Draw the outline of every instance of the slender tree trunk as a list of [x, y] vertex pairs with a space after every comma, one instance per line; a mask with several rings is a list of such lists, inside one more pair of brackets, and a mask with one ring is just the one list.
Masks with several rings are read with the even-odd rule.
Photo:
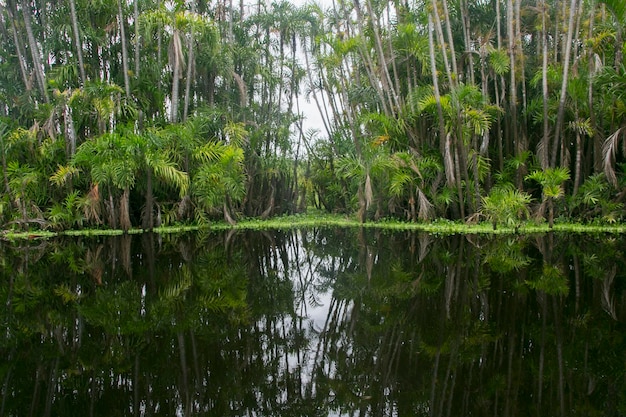
[[[404, 102], [402, 94], [402, 86], [400, 82], [400, 79], [397, 66], [397, 52], [394, 47], [393, 38], [392, 36], [387, 36], [387, 43], [389, 54], [391, 57], [391, 63], [394, 82], [394, 91], [397, 93], [396, 102], [399, 109], [404, 105]], [[390, 10], [391, 8], [388, 4], [387, 9], [387, 22], [392, 22], [391, 12]], [[407, 83], [409, 90], [411, 87], [410, 74], [407, 74]], [[408, 129], [408, 134], [411, 136], [412, 131]], [[399, 9], [396, 5], [396, 14]]]
[[130, 219], [130, 210], [129, 203], [130, 191], [128, 187], [126, 187], [123, 192], [122, 196], [120, 198], [120, 226], [122, 230], [126, 232], [132, 227]]
[[27, 67], [27, 63], [19, 35], [17, 31], [16, 22], [12, 12], [9, 8], [6, 8], [0, 4], [0, 23], [2, 27], [2, 32], [8, 37], [8, 29], [4, 20], [4, 11], [6, 11], [8, 17], [11, 22], [11, 30], [15, 45], [17, 58], [25, 90], [29, 93], [32, 89], [32, 84], [29, 78], [29, 72]]
[[1, 163], [2, 161], [3, 178], [5, 189], [6, 194], [10, 196], [11, 195], [11, 189], [9, 183], [7, 165], [5, 145], [5, 134], [1, 134], [0, 144], [1, 148], [0, 150], [2, 158]]
[[[457, 143], [453, 144], [454, 148], [454, 165], [456, 180], [456, 185], [460, 215], [460, 219], [465, 219], [465, 207], [463, 195], [463, 189], [461, 177], [463, 174], [467, 183], [469, 186], [469, 179], [464, 158], [461, 154], [461, 152], [465, 155], [464, 146], [461, 139], [457, 138]], [[468, 193], [471, 192], [470, 187], [468, 186]], [[460, 153], [459, 151], [459, 147], [463, 147], [462, 148]], [[463, 170], [461, 170], [461, 165], [463, 165]]]
[[[522, 18], [521, 15], [521, 8], [522, 0], [517, 0], [515, 4], [515, 20], [516, 24], [515, 35], [515, 39], [517, 59], [516, 66], [518, 66], [518, 73], [521, 74], [520, 80], [521, 94], [521, 105], [518, 136], [518, 142], [517, 149], [518, 155], [520, 155], [528, 150], [528, 141], [526, 128], [527, 124], [527, 100], [526, 77], [524, 51], [522, 42], [521, 25]], [[522, 175], [526, 175], [525, 167], [523, 167]]]
[[[387, 93], [390, 97], [390, 101], [393, 105], [391, 108], [391, 113], [395, 118], [395, 109], [400, 109], [399, 95], [396, 91], [389, 71], [389, 64], [387, 61], [383, 47], [383, 44], [378, 25], [378, 21], [372, 7], [371, 0], [365, 0], [368, 13], [370, 17], [370, 21], [374, 35], [375, 47], [380, 65], [380, 70], [383, 74], [384, 80], [383, 84], [387, 86]], [[359, 0], [355, 0], [355, 4], [357, 4]], [[395, 58], [392, 54], [392, 60]]]
[[[517, 156], [518, 146], [517, 90], [516, 63], [516, 38], [514, 26], [514, 2], [519, 0], [508, 0], [507, 5], [507, 23], [508, 49], [510, 64], [510, 98], [509, 102], [510, 120], [510, 138], [513, 148]], [[517, 186], [521, 188], [521, 182], [518, 172], [517, 179]]]
[[74, 36], [74, 42], [75, 42], [78, 61], [79, 70], [82, 86], [86, 82], [86, 78], [85, 69], [82, 50], [82, 44], [79, 31], [78, 24], [78, 20], [76, 11], [75, 0], [69, 0], [70, 6], [71, 20]]
[[[383, 87], [381, 87], [379, 80], [379, 70], [373, 62], [370, 51], [366, 50], [365, 46], [359, 45], [359, 49], [363, 60], [365, 62], [365, 66], [371, 86], [373, 86], [377, 92], [385, 115], [388, 116], [392, 116], [392, 111], [393, 103], [389, 101], [390, 98]], [[357, 23], [359, 27], [359, 34], [363, 35], [366, 31], [363, 24], [364, 20], [363, 14], [358, 1], [354, 2], [357, 19]]]
[[65, 133], [67, 144], [67, 158], [69, 162], [76, 152], [76, 141], [77, 139], [72, 116], [71, 110], [67, 102], [64, 106], [63, 117], [64, 117]]
[[170, 59], [172, 67], [172, 90], [171, 97], [170, 120], [171, 123], [176, 123], [178, 120], [178, 114], [179, 94], [181, 70], [181, 65], [183, 57], [182, 52], [181, 38], [179, 30], [175, 29], [174, 31], [170, 53]]
[[231, 225], [237, 224], [236, 223], [230, 212], [229, 206], [227, 202], [228, 201], [224, 201], [223, 208], [223, 212], [225, 221]]
[[[592, 130], [592, 141], [591, 145], [593, 150], [593, 172], [602, 172], [603, 167], [602, 140], [597, 122], [596, 113], [594, 107], [594, 78], [590, 76], [588, 80], [587, 102]], [[596, 56], [592, 49], [593, 48], [588, 48], [588, 56], [589, 74], [595, 74], [599, 68], [596, 68]], [[596, 2], [592, 0], [592, 2], [589, 14], [589, 38], [591, 38], [594, 32]]]
[[[188, 44], [188, 53], [187, 70], [185, 88], [184, 104], [183, 113], [183, 122], [187, 119], [191, 96], [192, 80], [194, 76], [195, 48], [195, 30], [192, 24], [190, 32], [190, 36]], [[191, 7], [191, 13], [195, 13], [195, 0]], [[231, 12], [231, 18], [232, 16], [232, 10]]]
[[450, 49], [451, 60], [452, 66], [452, 70], [454, 75], [453, 80], [457, 80], [459, 75], [457, 66], [454, 39], [452, 32], [452, 28], [450, 16], [448, 6], [447, 0], [441, 0], [443, 8], [446, 25], [446, 30], [448, 38], [448, 45]]
[[[450, 88], [454, 87], [454, 80], [448, 59], [447, 50], [446, 51], [445, 40], [443, 34], [443, 30], [441, 24], [441, 19], [439, 14], [437, 0], [431, 0], [432, 7], [434, 16], [433, 15], [434, 25], [439, 43], [441, 46], [444, 65]], [[454, 57], [451, 58], [454, 59]]]
[[44, 68], [41, 57], [38, 45], [35, 39], [30, 17], [32, 13], [31, 8], [27, 0], [21, 0], [22, 12], [30, 50], [32, 59], [35, 76], [44, 102], [49, 102], [47, 91], [46, 80], [44, 72]]
[[438, 80], [434, 44], [432, 33], [433, 23], [433, 17], [431, 13], [428, 14], [429, 26], [428, 35], [430, 59], [430, 66], [434, 93], [437, 109], [440, 145], [442, 153], [444, 157], [444, 170], [448, 187], [449, 186], [456, 186], [456, 181], [454, 171], [454, 164], [450, 147], [450, 135], [446, 134], [445, 127], [445, 121], [444, 119]]
[[127, 44], [124, 20], [125, 22], [121, 0], [117, 0], [118, 10], [118, 20], [120, 31], [122, 53], [122, 57], [123, 75], [126, 97], [130, 99], [130, 87], [129, 72], [128, 55]]
[[564, 48], [563, 69], [561, 90], [554, 136], [551, 159], [551, 167], [556, 167], [559, 145], [565, 110], [565, 104], [567, 93], [567, 88], [569, 72], [570, 58], [572, 46], [572, 42], [574, 35], [574, 26], [577, 4], [577, 0], [571, 0], [570, 4], [570, 8], [567, 37], [566, 43]]
[[548, 197], [548, 202], [547, 200], [548, 208], [548, 220], [549, 228], [552, 229], [554, 225], [554, 202], [552, 197]]
[[140, 75], [140, 67], [141, 39], [140, 34], [139, 13], [139, 9], [138, 5], [140, 0], [133, 0], [133, 11], [135, 43], [134, 54], [134, 61], [135, 66], [134, 75], [135, 79], [139, 79]]
[[[326, 133], [329, 138], [332, 136], [331, 131], [330, 122], [330, 118], [326, 106], [322, 106], [321, 102], [321, 98], [319, 98], [318, 89], [312, 89], [312, 96], [319, 114], [323, 116], [322, 119], [322, 124], [324, 125], [324, 129]], [[304, 52], [303, 53], [305, 61], [306, 68], [309, 69], [306, 73], [310, 85], [315, 85], [312, 77], [313, 69], [310, 62], [309, 57], [310, 52], [308, 50], [306, 46], [306, 42], [307, 41], [303, 42], [304, 48], [303, 46]], [[335, 149], [335, 154], [339, 154], [338, 153]]]
[[543, 137], [540, 143], [538, 151], [540, 158], [542, 170], [549, 168], [549, 146], [550, 142], [549, 137], [550, 133], [549, 129], [548, 102], [549, 98], [548, 83], [548, 52], [547, 21], [548, 6], [545, 0], [542, 0], [539, 6], [542, 14], [542, 30], [541, 34], [542, 46], [542, 89], [543, 111]]
[[[574, 181], [572, 195], [574, 197], [577, 193], [580, 185], [582, 173], [582, 155], [583, 147], [581, 135], [579, 129], [576, 129], [576, 152], [574, 170]], [[576, 118], [578, 118], [578, 111], [576, 111]]]
[[109, 199], [108, 197], [109, 212], [108, 215], [109, 225], [110, 225], [112, 229], [117, 229], [117, 217], [115, 205], [113, 195], [112, 196], [110, 185], [108, 188]]
[[497, 49], [501, 51], [502, 45], [501, 24], [501, 23], [500, 0], [495, 0], [496, 20], [496, 35]]
[[474, 58], [472, 48], [472, 44], [470, 28], [470, 20], [469, 9], [467, 0], [460, 0], [461, 12], [461, 20], [463, 28], [463, 32], [465, 44], [465, 52], [467, 56], [468, 60], [468, 79], [470, 84], [473, 85], [475, 84], [474, 70]]
[[[443, 150], [443, 144], [446, 140], [445, 123], [441, 101], [436, 64], [436, 58], [432, 33], [433, 23], [432, 15], [429, 13], [428, 17], [429, 19], [429, 27], [428, 32], [429, 36], [428, 40], [429, 40], [430, 66], [433, 85], [433, 90], [437, 108], [439, 134], [440, 138], [439, 139]], [[446, 174], [448, 185], [452, 185], [454, 182], [454, 175], [448, 167], [446, 163]], [[445, 155], [447, 153], [441, 152]]]
[[145, 204], [144, 213], [143, 228], [146, 230], [151, 230], [154, 226], [154, 210], [153, 179], [153, 175], [152, 168], [148, 166], [146, 174], [146, 200]]

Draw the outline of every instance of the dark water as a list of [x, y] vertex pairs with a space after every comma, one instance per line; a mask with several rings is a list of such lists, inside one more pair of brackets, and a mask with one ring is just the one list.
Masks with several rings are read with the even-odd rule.
[[3, 243], [0, 249], [0, 297], [3, 301], [0, 352], [1, 416], [8, 416], [441, 416], [626, 416], [626, 276], [625, 239], [619, 236], [441, 237], [415, 233], [396, 233], [351, 229], [314, 229], [296, 232], [258, 232], [56, 240], [44, 242]]

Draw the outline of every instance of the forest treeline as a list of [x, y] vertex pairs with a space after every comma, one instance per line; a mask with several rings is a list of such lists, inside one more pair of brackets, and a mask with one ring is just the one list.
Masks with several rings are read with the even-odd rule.
[[[309, 207], [356, 215], [362, 220], [390, 217], [414, 221], [444, 218], [514, 224], [527, 217], [616, 223], [624, 218], [626, 134], [625, 3], [620, 0], [335, 0], [331, 3], [295, 5], [287, 1], [116, 0], [4, 0], [0, 2], [0, 153], [2, 168], [0, 222], [6, 227], [78, 228], [100, 226], [125, 229], [187, 222], [204, 223], [213, 218], [266, 217], [304, 211]], [[301, 106], [305, 101], [318, 109], [322, 122], [314, 129], [307, 128]]]

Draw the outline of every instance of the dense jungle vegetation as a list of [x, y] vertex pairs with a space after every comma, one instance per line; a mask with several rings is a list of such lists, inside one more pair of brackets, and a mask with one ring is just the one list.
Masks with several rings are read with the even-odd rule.
[[[361, 221], [389, 217], [414, 221], [444, 218], [514, 224], [527, 217], [597, 222], [620, 222], [626, 193], [626, 73], [624, 57], [626, 6], [621, 0], [335, 0], [330, 3], [297, 5], [288, 1], [112, 0], [1, 0], [0, 7], [0, 155], [2, 171], [0, 222], [6, 228], [149, 228], [181, 222], [205, 223], [213, 218], [266, 217], [305, 211], [309, 207], [357, 216]], [[311, 103], [322, 117], [314, 130], [305, 125], [303, 103]]]

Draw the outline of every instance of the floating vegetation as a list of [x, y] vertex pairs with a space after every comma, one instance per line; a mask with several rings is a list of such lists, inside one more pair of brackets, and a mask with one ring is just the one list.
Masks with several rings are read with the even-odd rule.
[[[527, 221], [515, 226], [501, 226], [494, 230], [490, 222], [483, 222], [472, 224], [456, 221], [441, 219], [430, 222], [407, 222], [390, 219], [384, 219], [376, 221], [361, 222], [354, 218], [343, 215], [319, 214], [299, 214], [273, 218], [265, 220], [253, 219], [243, 219], [232, 225], [223, 221], [200, 225], [189, 225], [167, 226], [152, 229], [152, 232], [159, 234], [177, 234], [205, 230], [289, 230], [303, 228], [324, 227], [355, 228], [372, 228], [386, 230], [422, 231], [438, 235], [469, 234], [502, 235], [548, 233], [552, 231], [562, 233], [600, 233], [619, 234], [626, 233], [626, 224], [606, 225], [571, 223], [555, 224], [552, 229], [545, 223]], [[119, 229], [90, 229], [70, 230], [58, 232], [46, 231], [27, 231], [23, 232], [5, 231], [0, 237], [5, 240], [44, 239], [59, 236], [110, 236], [147, 233], [145, 229], [136, 228], [126, 231]]]

